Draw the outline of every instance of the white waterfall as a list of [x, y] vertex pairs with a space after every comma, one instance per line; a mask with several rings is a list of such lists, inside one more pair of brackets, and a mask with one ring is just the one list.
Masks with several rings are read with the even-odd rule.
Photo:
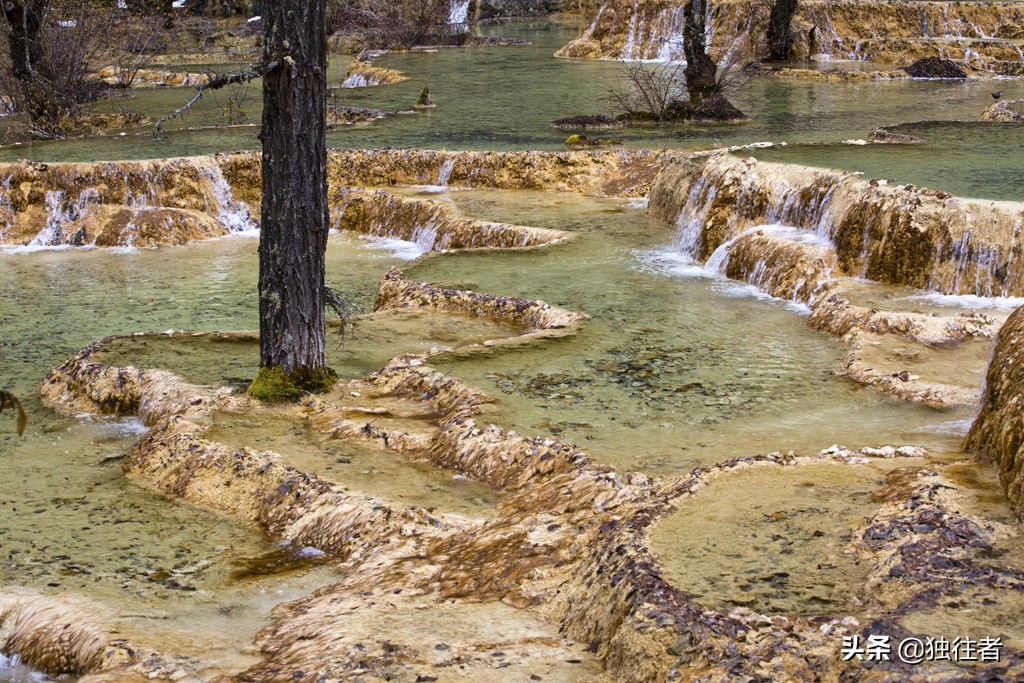
[[443, 188], [447, 188], [455, 163], [455, 158], [445, 160], [440, 168], [436, 185]]
[[235, 199], [230, 186], [216, 160], [211, 159], [209, 163], [203, 165], [201, 169], [203, 174], [209, 181], [208, 212], [213, 216], [231, 233], [256, 232], [259, 228], [259, 224], [253, 217], [247, 205]]
[[90, 208], [100, 197], [94, 188], [86, 188], [74, 202], [64, 200], [65, 191], [47, 191], [45, 195], [46, 211], [46, 221], [43, 227], [30, 242], [27, 246], [32, 247], [59, 246], [69, 244], [70, 235], [65, 234], [65, 226], [82, 220], [81, 228]]
[[469, 14], [470, 0], [451, 0], [448, 24], [464, 24], [468, 22]]

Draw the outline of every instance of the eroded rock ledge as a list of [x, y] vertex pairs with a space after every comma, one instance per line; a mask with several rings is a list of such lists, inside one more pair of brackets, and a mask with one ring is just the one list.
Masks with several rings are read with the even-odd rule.
[[[693, 602], [681, 588], [665, 582], [649, 545], [650, 528], [661, 518], [722, 478], [751, 467], [798, 467], [810, 463], [859, 464], [871, 457], [921, 457], [920, 449], [886, 449], [851, 452], [835, 447], [809, 459], [777, 454], [732, 460], [669, 483], [591, 463], [576, 447], [551, 438], [523, 438], [494, 426], [478, 429], [471, 418], [486, 395], [425, 365], [420, 357], [400, 357], [358, 387], [429, 404], [438, 415], [435, 437], [395, 452], [410, 458], [423, 451], [435, 465], [488, 481], [507, 492], [494, 520], [476, 520], [401, 508], [353, 492], [341, 497], [330, 483], [280, 466], [273, 454], [229, 449], [203, 439], [196, 413], [249, 398], [212, 393], [164, 375], [165, 383], [138, 370], [145, 386], [134, 390], [131, 371], [104, 368], [91, 370], [108, 395], [120, 386], [126, 397], [106, 405], [138, 405], [147, 421], [163, 416], [126, 465], [129, 471], [165, 492], [263, 524], [271, 534], [321, 546], [343, 561], [344, 579], [308, 597], [278, 609], [275, 622], [257, 637], [263, 660], [233, 678], [240, 681], [315, 680], [361, 674], [372, 679], [438, 675], [455, 666], [479, 679], [577, 663], [580, 668], [554, 674], [561, 679], [599, 673], [593, 680], [646, 681], [671, 678], [731, 681], [741, 676], [813, 680], [827, 671], [853, 680], [934, 681], [935, 670], [893, 663], [880, 670], [854, 669], [838, 656], [843, 635], [882, 632], [897, 637], [907, 633], [900, 620], [970, 586], [974, 600], [1001, 589], [1022, 590], [1024, 578], [1006, 569], [982, 567], [981, 558], [1013, 532], [964, 515], [949, 496], [950, 484], [918, 465], [894, 471], [877, 516], [864, 522], [850, 548], [873, 568], [867, 583], [850, 589], [873, 606], [865, 619], [763, 615], [747, 608], [723, 612]], [[329, 405], [350, 395], [351, 384], [305, 408], [310, 423], [341, 438], [382, 438], [338, 421], [345, 408]], [[1016, 675], [1024, 666], [1020, 653], [1012, 649], [985, 671]], [[73, 397], [71, 373], [61, 369], [50, 378], [47, 396]], [[465, 628], [465, 619], [503, 620], [502, 637]], [[414, 625], [428, 616], [435, 631], [426, 638]]]
[[987, 373], [981, 410], [965, 441], [964, 448], [998, 464], [1003, 486], [1018, 515], [1024, 515], [1024, 307], [1013, 313], [1000, 330], [998, 342]]
[[1024, 257], [1015, 235], [1024, 217], [1024, 205], [1008, 202], [985, 202], [954, 198], [945, 193], [907, 186], [890, 187], [877, 181], [866, 182], [853, 173], [755, 161], [718, 153], [706, 159], [675, 160], [655, 180], [650, 197], [649, 214], [678, 226], [680, 247], [697, 260], [731, 278], [744, 281], [777, 298], [797, 302], [810, 308], [810, 325], [845, 338], [849, 346], [842, 373], [854, 380], [908, 400], [939, 406], [976, 404], [979, 390], [968, 373], [951, 385], [949, 379], [922, 378], [872, 348], [910, 342], [922, 350], [943, 348], [967, 370], [985, 363], [969, 340], [994, 336], [1000, 319], [972, 311], [943, 315], [880, 310], [855, 303], [858, 278], [952, 294], [1018, 296], [1024, 288]]
[[[41, 246], [76, 245], [147, 247], [180, 244], [257, 228], [261, 190], [259, 156], [254, 153], [227, 153], [214, 156], [130, 162], [0, 164], [0, 183], [5, 188], [0, 203], [0, 244]], [[665, 158], [658, 153], [642, 151], [510, 152], [442, 152], [407, 150], [337, 150], [330, 152], [328, 170], [333, 216], [338, 217], [350, 186], [412, 184], [431, 185], [443, 180], [453, 186], [507, 189], [537, 189], [612, 196], [644, 197]]]
[[[962, 60], [972, 68], [1009, 76], [1019, 72], [1019, 43], [1024, 9], [1015, 2], [897, 2], [890, 0], [824, 2], [820, 0], [800, 3], [793, 22], [797, 58], [852, 59], [906, 65], [918, 59], [931, 57]], [[616, 59], [682, 59], [683, 0], [608, 0], [582, 34], [555, 54], [562, 57]], [[767, 22], [768, 6], [749, 0], [728, 0], [710, 5], [706, 22], [711, 35], [707, 43], [723, 53], [756, 53], [756, 44], [729, 45], [733, 36], [753, 37], [759, 33], [750, 28]]]

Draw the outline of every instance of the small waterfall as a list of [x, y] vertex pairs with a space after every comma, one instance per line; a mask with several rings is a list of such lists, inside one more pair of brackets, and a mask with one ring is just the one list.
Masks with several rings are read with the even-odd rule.
[[[421, 253], [426, 253], [434, 251], [438, 236], [435, 224], [432, 222], [425, 225], [417, 226], [413, 231], [411, 241], [416, 244]], [[438, 247], [439, 250], [443, 247]]]
[[439, 170], [436, 186], [440, 188], [447, 188], [454, 168], [455, 162], [455, 158], [449, 158], [443, 162]]
[[8, 237], [9, 232], [15, 227], [16, 217], [11, 198], [11, 176], [9, 175], [3, 179], [2, 186], [0, 190], [0, 244], [5, 243]]
[[348, 76], [341, 85], [342, 88], [354, 88], [367, 87], [377, 85], [377, 83], [373, 82], [363, 74], [359, 73], [355, 73]]
[[673, 239], [673, 246], [681, 253], [695, 260], [699, 257], [701, 234], [716, 197], [718, 189], [709, 175], [702, 175], [691, 187], [681, 211], [676, 222], [677, 232]]
[[627, 60], [638, 59], [636, 55], [637, 47], [637, 29], [640, 18], [639, 3], [634, 4], [630, 19], [629, 27], [625, 43], [620, 54], [619, 59]]
[[595, 18], [581, 36], [580, 40], [590, 40], [604, 13], [606, 5], [602, 5], [599, 10]]
[[[1024, 296], [1024, 253], [1019, 241], [1024, 221], [1024, 203], [989, 202], [943, 197], [941, 193], [905, 186], [887, 187], [870, 184], [852, 174], [714, 155], [700, 163], [682, 162], [663, 171], [651, 191], [652, 213], [661, 216], [677, 207], [675, 245], [680, 252], [698, 261], [706, 257], [705, 268], [716, 272], [733, 271], [729, 260], [740, 242], [746, 250], [742, 270], [748, 282], [754, 269], [753, 227], [777, 239], [814, 246], [817, 252], [831, 254], [846, 275], [930, 289], [943, 294], [1009, 297]], [[791, 279], [782, 284], [773, 280], [771, 287], [787, 292], [795, 283]], [[664, 193], [685, 195], [685, 201], [671, 200]], [[795, 263], [795, 254], [778, 252]]]
[[[64, 201], [64, 190], [50, 190], [45, 193], [46, 219], [44, 226], [30, 242], [27, 246], [34, 247], [70, 245], [81, 246], [85, 244], [84, 221], [88, 216], [90, 208], [100, 197], [94, 188], [84, 189], [75, 201]], [[66, 229], [76, 223], [80, 224], [72, 232]]]
[[216, 218], [229, 232], [236, 233], [257, 231], [259, 227], [258, 223], [253, 217], [247, 205], [235, 199], [221, 168], [215, 159], [204, 160], [200, 167], [201, 172], [209, 182], [208, 205], [208, 213]]
[[451, 0], [448, 24], [453, 25], [464, 24], [468, 22], [469, 14], [470, 0]]

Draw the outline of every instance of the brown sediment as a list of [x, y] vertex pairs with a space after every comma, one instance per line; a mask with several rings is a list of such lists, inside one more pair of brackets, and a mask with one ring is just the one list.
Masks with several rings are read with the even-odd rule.
[[1024, 308], [1018, 308], [1008, 319], [1000, 330], [995, 350], [988, 368], [982, 394], [982, 407], [964, 442], [964, 448], [998, 465], [1002, 484], [1010, 501], [1018, 515], [1024, 514], [1024, 363], [1021, 358], [1024, 347]]
[[[1011, 2], [897, 2], [890, 0], [856, 1], [849, 0], [838, 2], [813, 1], [800, 3], [792, 25], [796, 58], [854, 59], [902, 65], [927, 57], [962, 60], [973, 69], [1002, 74], [1020, 60], [1020, 27], [1024, 12], [1018, 4]], [[611, 59], [680, 59], [684, 0], [609, 0], [582, 34], [555, 54], [560, 57]], [[758, 32], [752, 28], [766, 23], [768, 7], [751, 0], [729, 0], [710, 6], [707, 22], [711, 32], [709, 44], [720, 61], [727, 61], [735, 54], [754, 54], [759, 46], [749, 41], [736, 44], [729, 39], [734, 36], [754, 37]], [[849, 80], [859, 80], [868, 76], [850, 76]], [[844, 79], [837, 75], [826, 78]]]
[[773, 66], [762, 64], [754, 64], [744, 68], [748, 73], [784, 79], [823, 82], [860, 82], [907, 79], [911, 76], [903, 70], [884, 70], [858, 71], [838, 69], [815, 69], [792, 67]]

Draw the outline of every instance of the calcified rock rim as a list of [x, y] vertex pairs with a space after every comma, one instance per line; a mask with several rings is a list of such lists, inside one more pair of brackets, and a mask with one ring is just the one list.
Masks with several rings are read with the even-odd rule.
[[[135, 70], [132, 82], [129, 87], [137, 89], [142, 88], [174, 86], [181, 87], [204, 85], [209, 82], [210, 74], [143, 68]], [[122, 72], [117, 66], [108, 66], [100, 69], [96, 72], [95, 76], [110, 85], [119, 85]]]
[[964, 448], [998, 464], [1001, 482], [1018, 516], [1024, 518], [1024, 360], [1021, 353], [1024, 348], [1024, 307], [1016, 310], [1001, 328], [995, 350], [987, 372], [982, 407], [964, 442]]
[[362, 61], [357, 58], [352, 61], [340, 87], [345, 88], [371, 87], [395, 84], [404, 81], [408, 78], [400, 72], [392, 69], [374, 66], [370, 61]]
[[[0, 163], [0, 184], [5, 188], [0, 206], [0, 245], [148, 247], [174, 245], [214, 238], [257, 227], [261, 192], [259, 155], [253, 152], [234, 152], [207, 156], [141, 161], [78, 163]], [[355, 186], [433, 185], [445, 171], [451, 187], [546, 190], [610, 196], [644, 197], [666, 157], [663, 153], [644, 151], [506, 152], [446, 152], [411, 150], [331, 150], [328, 165], [332, 220], [337, 224]], [[546, 243], [561, 233], [535, 228], [500, 237], [510, 229], [485, 221], [458, 221], [449, 208], [422, 209], [417, 219], [442, 220], [464, 246], [523, 246], [521, 239], [534, 244]], [[397, 211], [401, 200], [393, 199], [389, 210], [378, 196], [376, 203], [366, 200], [377, 212]], [[489, 235], [496, 243], [483, 243]]]
[[[312, 398], [305, 407], [310, 424], [337, 437], [370, 439], [404, 456], [420, 459], [505, 489], [498, 519], [482, 521], [390, 505], [370, 496], [338, 490], [334, 484], [281, 466], [274, 454], [229, 448], [202, 438], [202, 416], [215, 409], [246, 410], [251, 398], [191, 385], [165, 371], [116, 368], [89, 361], [92, 354], [113, 338], [89, 347], [49, 375], [42, 389], [46, 402], [76, 411], [138, 412], [152, 428], [133, 453], [125, 468], [161, 491], [257, 524], [273, 537], [328, 550], [352, 570], [348, 578], [278, 610], [277, 620], [257, 637], [265, 659], [238, 675], [237, 680], [290, 680], [364, 670], [387, 675], [416, 668], [415, 656], [383, 652], [367, 670], [365, 658], [341, 647], [342, 635], [324, 626], [337, 620], [336, 605], [369, 611], [411, 600], [499, 601], [539, 613], [576, 641], [589, 644], [604, 663], [606, 680], [648, 681], [688, 666], [714, 681], [783, 670], [794, 680], [810, 680], [820, 670], [842, 671], [838, 649], [842, 634], [856, 633], [857, 624], [848, 620], [759, 615], [747, 609], [723, 614], [691, 602], [679, 589], [664, 582], [647, 544], [652, 524], [716, 478], [749, 466], [790, 465], [826, 461], [860, 462], [863, 456], [920, 455], [893, 449], [852, 453], [835, 447], [813, 458], [772, 455], [728, 461], [668, 484], [591, 463], [578, 447], [553, 438], [524, 438], [495, 426], [477, 427], [473, 418], [489, 398], [477, 389], [428, 367], [419, 356], [398, 357], [362, 383], [379, 392], [425, 402], [441, 417], [433, 435], [395, 433], [352, 418], [352, 412], [328, 399]], [[954, 520], [932, 534], [903, 534], [910, 521], [897, 505], [890, 518], [876, 517], [861, 539], [898, 535], [878, 529], [899, 529], [901, 542], [861, 550], [876, 568], [872, 588], [888, 601], [876, 622], [900, 634], [893, 617], [934, 604], [937, 596], [968, 579], [1017, 587], [1020, 577], [989, 572], [981, 578], [963, 558], [964, 548], [989, 543], [985, 532], [942, 501], [931, 506], [928, 520]], [[572, 330], [583, 316], [534, 301], [435, 288], [392, 271], [382, 277], [376, 309], [425, 307], [507, 318], [535, 331]], [[524, 665], [564, 651], [567, 642], [540, 649], [516, 642], [517, 661]], [[927, 675], [896, 666], [883, 680], [928, 681]], [[894, 568], [921, 580], [921, 589], [889, 584]], [[463, 655], [462, 663], [483, 671], [494, 665], [489, 659]], [[906, 498], [916, 511], [923, 493]], [[1020, 655], [1010, 652], [1012, 666], [1019, 666]], [[409, 558], [424, 558], [410, 568]]]
[[[1019, 123], [1024, 122], [1024, 115], [1021, 111], [1024, 106], [1024, 99], [1016, 99], [1014, 100], [999, 100], [990, 105], [981, 115], [980, 119], [984, 121], [1003, 122]], [[1013, 110], [1015, 106], [1018, 110]]]
[[[937, 407], [976, 405], [980, 393], [975, 386], [952, 386], [917, 378], [909, 380], [899, 368], [878, 368], [861, 362], [864, 335], [896, 335], [930, 348], [953, 348], [967, 338], [993, 338], [1001, 321], [977, 311], [940, 316], [862, 307], [852, 303], [843, 292], [845, 279], [865, 269], [873, 279], [918, 286], [932, 281], [952, 287], [975, 286], [969, 270], [963, 277], [949, 268], [973, 268], [977, 286], [987, 286], [979, 265], [968, 260], [951, 263], [957, 249], [1000, 259], [1006, 281], [1014, 287], [1024, 260], [1015, 258], [1020, 248], [1009, 236], [1024, 215], [1024, 204], [957, 199], [946, 193], [908, 186], [889, 187], [848, 172], [772, 163], [717, 154], [671, 161], [653, 184], [648, 212], [655, 217], [672, 223], [692, 222], [694, 247], [700, 260], [709, 260], [719, 248], [729, 248], [721, 273], [752, 285], [774, 297], [808, 306], [810, 326], [842, 338], [848, 347], [839, 374], [896, 397]], [[820, 229], [814, 215], [795, 214], [792, 207], [826, 205], [829, 201], [846, 203], [830, 215], [831, 242], [804, 239]], [[798, 226], [789, 232], [761, 225], [777, 221]], [[926, 259], [904, 251], [914, 246]]]
[[[854, 59], [905, 66], [925, 56], [963, 60], [970, 69], [992, 75], [1020, 75], [1019, 28], [1024, 13], [1016, 2], [932, 2], [876, 0], [867, 3], [849, 0], [829, 2], [813, 0], [799, 4], [792, 24], [795, 58]], [[578, 37], [555, 53], [558, 57], [596, 59], [682, 59], [681, 40], [684, 0], [605, 0], [597, 15]], [[738, 55], [758, 53], [759, 46], [749, 40], [758, 33], [753, 27], [766, 23], [768, 7], [750, 0], [726, 0], [708, 8], [709, 44], [720, 61], [727, 62]], [[747, 40], [730, 40], [737, 35]], [[814, 44], [810, 39], [814, 27]]]
[[[648, 548], [651, 525], [719, 478], [748, 467], [789, 466], [821, 462], [862, 463], [865, 457], [920, 457], [920, 449], [882, 449], [851, 452], [835, 446], [812, 458], [776, 454], [731, 460], [668, 483], [590, 463], [576, 447], [550, 438], [525, 439], [494, 426], [479, 430], [471, 418], [487, 397], [474, 388], [425, 366], [421, 357], [400, 356], [365, 382], [378, 390], [430, 402], [441, 417], [437, 436], [427, 444], [391, 446], [409, 456], [423, 449], [434, 464], [483, 479], [508, 491], [496, 519], [483, 521], [391, 507], [371, 497], [337, 491], [331, 483], [279, 466], [272, 454], [227, 448], [201, 438], [202, 426], [192, 419], [215, 408], [245, 410], [251, 399], [186, 384], [169, 373], [88, 364], [94, 345], [48, 377], [43, 396], [80, 411], [89, 402], [128, 411], [136, 405], [146, 421], [156, 425], [137, 447], [125, 468], [165, 493], [260, 524], [272, 536], [324, 548], [346, 563], [348, 578], [277, 610], [277, 620], [257, 637], [265, 659], [237, 676], [237, 681], [273, 680], [340, 675], [356, 667], [352, 653], [335, 648], [342, 636], [323, 621], [337, 603], [352, 609], [370, 609], [406, 599], [386, 596], [434, 596], [435, 600], [499, 601], [541, 613], [577, 642], [588, 643], [605, 664], [607, 680], [648, 681], [690, 667], [717, 681], [784, 670], [791, 680], [810, 680], [822, 670], [843, 671], [838, 651], [842, 635], [857, 633], [858, 623], [843, 619], [766, 616], [742, 609], [727, 613], [706, 609], [660, 578], [658, 562]], [[973, 563], [979, 548], [992, 547], [999, 533], [961, 515], [944, 496], [945, 486], [929, 481], [889, 492], [889, 504], [859, 532], [857, 551], [876, 568], [858, 595], [881, 595], [875, 623], [900, 634], [894, 618], [927, 607], [964, 584], [1024, 588], [1023, 578], [994, 570], [980, 572]], [[329, 402], [315, 399], [306, 405], [310, 422], [319, 428], [336, 429]], [[412, 656], [382, 660], [364, 673], [416, 669]], [[896, 666], [884, 680], [935, 681], [917, 670]], [[1022, 667], [1020, 653], [1009, 652], [1011, 666]], [[893, 576], [910, 576], [914, 583], [892, 582]]]

